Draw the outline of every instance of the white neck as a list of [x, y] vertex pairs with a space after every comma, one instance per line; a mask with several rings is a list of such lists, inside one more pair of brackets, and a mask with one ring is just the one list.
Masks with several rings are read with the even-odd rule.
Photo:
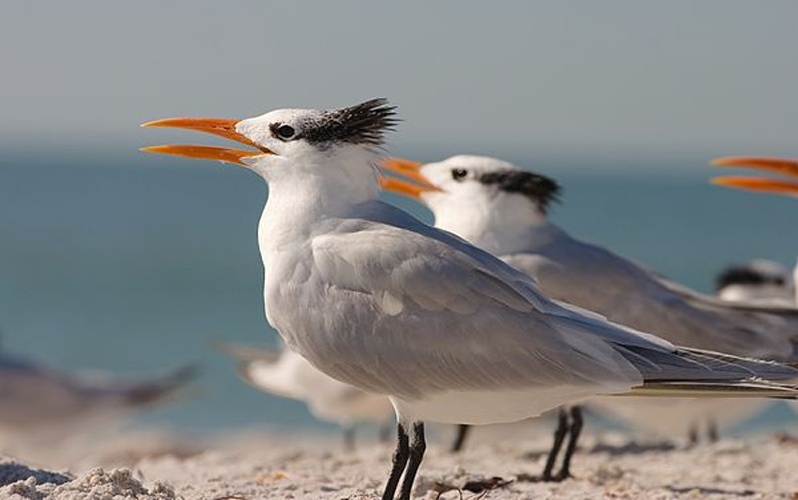
[[487, 201], [476, 198], [462, 198], [443, 200], [438, 204], [433, 196], [424, 199], [435, 215], [435, 226], [454, 233], [475, 245], [496, 255], [505, 255], [528, 249], [533, 242], [533, 233], [548, 226], [547, 218], [531, 201], [519, 196], [500, 195]]
[[[324, 165], [315, 165], [310, 161], [274, 164], [274, 168], [261, 169], [260, 173], [269, 183], [268, 199], [260, 220], [258, 230], [258, 242], [264, 269], [264, 294], [267, 299], [272, 286], [277, 286], [287, 280], [302, 280], [302, 273], [310, 272], [307, 266], [312, 260], [312, 243], [314, 233], [326, 231], [324, 221], [345, 217], [352, 212], [353, 206], [378, 198], [379, 190], [376, 173], [371, 170], [369, 158], [360, 157], [354, 158], [349, 155], [345, 160], [340, 157], [328, 158]], [[267, 316], [271, 319], [267, 300]]]
[[290, 162], [285, 159], [259, 171], [269, 184], [269, 196], [259, 226], [259, 241], [262, 251], [273, 242], [284, 242], [284, 238], [293, 235], [306, 235], [315, 222], [345, 215], [355, 205], [378, 198], [379, 187], [375, 171], [370, 167], [374, 156], [360, 151], [348, 154], [338, 153], [325, 158], [302, 158]]

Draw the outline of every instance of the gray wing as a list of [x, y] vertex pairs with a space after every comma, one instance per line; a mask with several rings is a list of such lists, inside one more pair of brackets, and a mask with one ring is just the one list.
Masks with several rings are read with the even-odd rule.
[[573, 239], [564, 234], [547, 244], [530, 252], [503, 256], [508, 263], [535, 278], [544, 292], [554, 298], [584, 307], [602, 314], [612, 321], [654, 334], [677, 344], [747, 356], [784, 361], [798, 361], [798, 310], [787, 308], [753, 307], [731, 304], [687, 290], [660, 277], [648, 269], [603, 248]]
[[661, 380], [720, 380], [746, 378], [755, 373], [756, 362], [722, 360], [678, 350], [665, 341], [610, 323], [602, 317], [552, 302], [540, 293], [533, 280], [498, 259], [445, 232], [423, 225], [402, 212], [375, 206], [363, 219], [341, 221], [312, 240], [313, 258], [326, 287], [317, 327], [337, 332], [336, 337], [330, 336], [325, 358], [306, 352], [312, 362], [337, 378], [368, 389], [413, 399], [438, 392], [457, 390], [522, 389], [543, 386], [590, 386], [597, 392], [619, 392], [642, 383], [645, 378]]

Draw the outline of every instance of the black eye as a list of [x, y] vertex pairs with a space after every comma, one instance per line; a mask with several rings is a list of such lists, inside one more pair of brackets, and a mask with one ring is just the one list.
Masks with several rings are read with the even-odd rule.
[[454, 180], [459, 181], [463, 181], [466, 177], [468, 173], [468, 171], [464, 169], [460, 168], [456, 168], [452, 170], [452, 176]]
[[283, 124], [275, 124], [270, 127], [272, 131], [273, 135], [282, 140], [288, 140], [294, 137], [296, 132], [294, 128], [289, 125]]

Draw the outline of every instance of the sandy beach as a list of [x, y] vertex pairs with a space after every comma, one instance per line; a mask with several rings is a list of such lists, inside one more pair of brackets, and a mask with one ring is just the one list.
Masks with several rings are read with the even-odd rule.
[[[362, 500], [379, 498], [390, 462], [392, 444], [363, 439], [354, 451], [343, 451], [341, 440], [335, 435], [295, 435], [277, 432], [251, 432], [200, 441], [174, 438], [162, 433], [136, 431], [70, 453], [50, 454], [43, 450], [33, 459], [5, 456], [0, 463], [0, 499], [107, 500], [171, 500], [336, 499]], [[538, 483], [524, 477], [540, 473], [550, 440], [543, 428], [514, 439], [494, 439], [489, 433], [476, 438], [461, 456], [447, 453], [448, 432], [433, 434], [415, 489], [415, 497], [425, 499], [636, 498], [798, 498], [798, 441], [786, 435], [773, 433], [724, 439], [716, 443], [691, 446], [658, 442], [645, 442], [622, 433], [587, 434], [573, 463], [574, 478], [561, 483]]]

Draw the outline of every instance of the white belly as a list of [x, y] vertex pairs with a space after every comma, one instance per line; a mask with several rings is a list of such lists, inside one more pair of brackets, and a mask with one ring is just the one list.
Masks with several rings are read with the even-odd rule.
[[443, 423], [479, 425], [516, 422], [527, 418], [534, 417], [567, 403], [577, 403], [600, 392], [604, 394], [621, 393], [629, 391], [630, 385], [620, 385], [616, 387], [608, 386], [569, 386], [541, 387], [533, 389], [510, 391], [452, 392], [439, 394], [420, 400], [409, 401], [392, 397], [391, 400], [395, 407], [400, 420], [405, 422], [417, 420]]

